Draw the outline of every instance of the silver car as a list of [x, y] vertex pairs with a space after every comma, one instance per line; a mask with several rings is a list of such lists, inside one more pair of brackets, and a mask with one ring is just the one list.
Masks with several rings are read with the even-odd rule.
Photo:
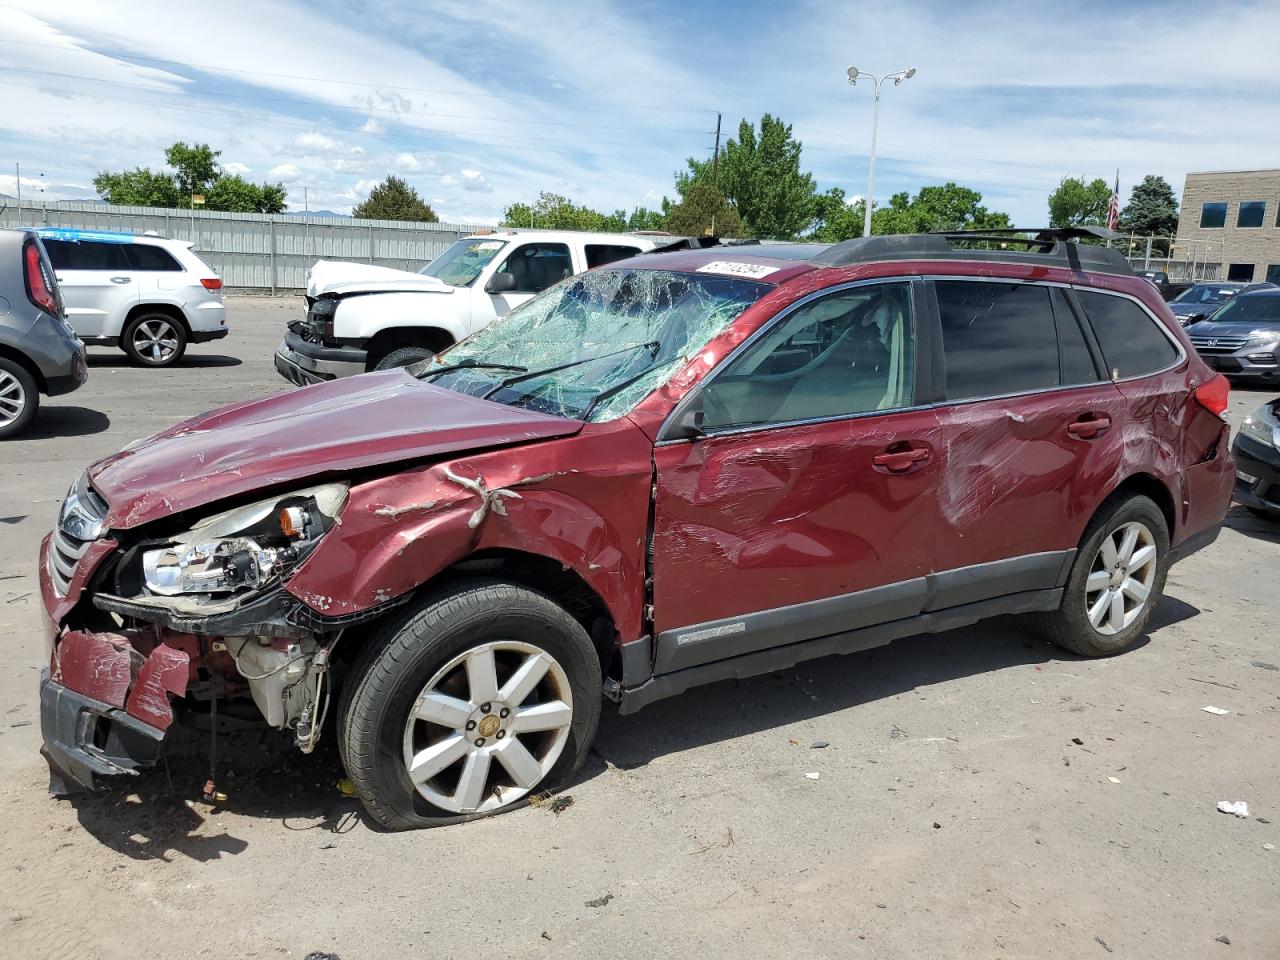
[[1210, 367], [1231, 377], [1268, 381], [1280, 379], [1280, 289], [1272, 288], [1238, 295], [1209, 318], [1190, 325], [1186, 331], [1194, 347]]
[[84, 346], [66, 322], [59, 288], [45, 249], [34, 231], [19, 229], [0, 229], [0, 440], [7, 439], [27, 427], [37, 412], [40, 393], [51, 396], [72, 392], [87, 380], [87, 369]]

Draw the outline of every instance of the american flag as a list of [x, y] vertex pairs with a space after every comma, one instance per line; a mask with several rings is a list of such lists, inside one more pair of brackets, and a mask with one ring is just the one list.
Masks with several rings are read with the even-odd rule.
[[1114, 189], [1110, 199], [1107, 213], [1106, 222], [1107, 229], [1114, 231], [1117, 229], [1119, 213], [1119, 186], [1118, 169], [1117, 171]]

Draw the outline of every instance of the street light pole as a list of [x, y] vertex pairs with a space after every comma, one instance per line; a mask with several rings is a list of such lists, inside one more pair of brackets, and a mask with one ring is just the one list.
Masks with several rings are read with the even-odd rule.
[[847, 71], [848, 82], [854, 86], [859, 79], [868, 79], [874, 81], [874, 95], [873, 122], [870, 146], [867, 193], [864, 202], [864, 237], [871, 236], [871, 228], [878, 119], [882, 85], [884, 81], [893, 79], [895, 87], [914, 76], [916, 71], [914, 67], [897, 73], [885, 75], [878, 78], [851, 65]]

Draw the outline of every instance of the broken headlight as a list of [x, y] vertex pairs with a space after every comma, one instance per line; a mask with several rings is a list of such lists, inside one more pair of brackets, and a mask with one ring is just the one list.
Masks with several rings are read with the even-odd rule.
[[1266, 446], [1270, 446], [1280, 449], [1280, 419], [1269, 405], [1264, 405], [1246, 417], [1241, 426], [1240, 433], [1248, 436]]
[[260, 588], [280, 577], [299, 562], [332, 527], [346, 499], [347, 485], [336, 483], [306, 489], [241, 507], [202, 520], [165, 547], [145, 551], [142, 556], [144, 580], [149, 593], [162, 596], [227, 594]]

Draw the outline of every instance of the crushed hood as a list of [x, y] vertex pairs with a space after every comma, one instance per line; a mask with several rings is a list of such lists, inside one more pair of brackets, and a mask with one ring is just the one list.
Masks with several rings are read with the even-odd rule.
[[401, 369], [337, 380], [215, 410], [186, 421], [91, 466], [89, 481], [110, 506], [106, 524], [109, 529], [128, 529], [156, 519], [228, 498], [324, 475], [339, 475], [365, 468], [577, 433], [583, 424], [459, 394], [418, 381]]
[[412, 272], [367, 264], [335, 261], [318, 260], [308, 272], [307, 295], [312, 298], [325, 294], [343, 295], [352, 293], [367, 292], [422, 291], [441, 293], [452, 293], [454, 288], [435, 278]]

